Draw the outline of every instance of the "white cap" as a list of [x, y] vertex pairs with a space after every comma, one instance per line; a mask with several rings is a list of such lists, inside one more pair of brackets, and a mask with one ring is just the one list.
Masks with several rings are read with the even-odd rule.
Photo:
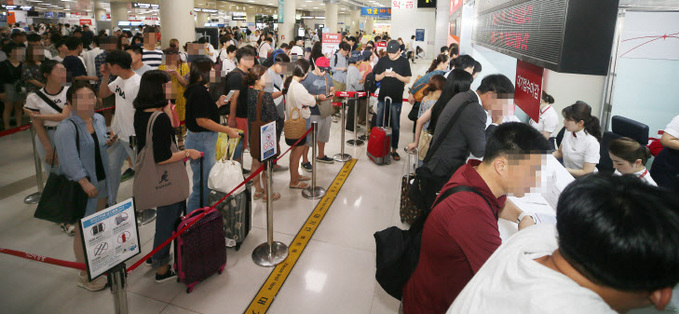
[[115, 27], [113, 30], [114, 33], [122, 30], [121, 29], [120, 27], [119, 27]]

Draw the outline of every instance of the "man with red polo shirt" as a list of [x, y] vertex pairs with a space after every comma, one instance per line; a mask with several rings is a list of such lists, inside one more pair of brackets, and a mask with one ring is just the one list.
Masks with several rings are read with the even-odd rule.
[[448, 197], [433, 208], [424, 225], [418, 266], [403, 289], [403, 313], [445, 313], [460, 292], [501, 243], [497, 222], [498, 217], [519, 223], [519, 229], [535, 224], [532, 217], [524, 213], [512, 203], [506, 201], [506, 194], [512, 193], [516, 196], [521, 197], [537, 184], [544, 155], [550, 151], [550, 145], [539, 132], [526, 124], [518, 123], [506, 123], [497, 127], [487, 141], [484, 161], [472, 160], [457, 170], [442, 190], [441, 194], [454, 186], [469, 186], [481, 193], [483, 197], [471, 192], [458, 192]]

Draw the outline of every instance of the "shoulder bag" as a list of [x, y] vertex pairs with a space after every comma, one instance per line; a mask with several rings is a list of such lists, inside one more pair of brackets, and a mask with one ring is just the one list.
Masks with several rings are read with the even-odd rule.
[[[150, 118], [147, 125], [146, 136], [146, 144], [139, 153], [136, 159], [135, 170], [136, 175], [134, 179], [133, 186], [134, 203], [137, 210], [143, 210], [161, 206], [170, 205], [187, 199], [190, 193], [189, 186], [189, 179], [183, 162], [177, 162], [161, 165], [155, 163], [152, 140], [154, 123], [161, 112], [154, 112]], [[174, 142], [171, 142], [171, 152], [179, 152]]]
[[[289, 119], [284, 122], [284, 133], [286, 139], [292, 139], [296, 140], [302, 137], [307, 130], [306, 123], [306, 119], [303, 118], [301, 112], [299, 108], [292, 108], [290, 111], [290, 115]], [[298, 118], [293, 118], [296, 112]]]
[[256, 107], [256, 116], [254, 121], [249, 122], [249, 142], [250, 154], [254, 159], [259, 160], [261, 156], [260, 155], [260, 127], [269, 122], [263, 122], [261, 118], [262, 104], [262, 98], [264, 94], [264, 91], [259, 91], [257, 96]]
[[[419, 261], [422, 233], [427, 216], [422, 214], [411, 226], [408, 230], [403, 230], [395, 226], [376, 232], [374, 236], [376, 243], [376, 280], [387, 293], [398, 300], [402, 299], [403, 288], [415, 270]], [[472, 192], [482, 197], [492, 212], [492, 209], [489, 201], [476, 189], [468, 186], [456, 186], [444, 191], [432, 208], [452, 194], [465, 191]]]
[[[323, 101], [318, 102], [318, 107], [320, 114], [321, 118], [326, 118], [334, 114], [334, 109], [332, 106], [332, 99], [328, 99]], [[329, 86], [327, 76], [328, 75], [324, 75], [325, 82], [326, 88], [326, 95], [330, 94], [329, 90]]]
[[[41, 195], [34, 217], [56, 223], [66, 223], [71, 224], [84, 217], [85, 214], [88, 197], [79, 183], [71, 180], [64, 174], [58, 174], [51, 171]], [[79, 156], [80, 152], [79, 134], [77, 126], [72, 120], [76, 134], [76, 146]], [[54, 158], [51, 165], [54, 166]]]

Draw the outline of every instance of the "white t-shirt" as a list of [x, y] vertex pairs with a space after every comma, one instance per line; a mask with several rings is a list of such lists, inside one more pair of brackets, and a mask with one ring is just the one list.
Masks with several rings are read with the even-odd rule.
[[525, 314], [540, 313], [581, 314], [617, 313], [594, 291], [583, 287], [566, 276], [533, 260], [551, 254], [558, 248], [556, 227], [551, 224], [539, 224], [525, 229], [512, 236], [497, 249], [474, 276], [458, 296], [447, 312], [448, 314], [457, 313], [518, 313]]
[[234, 61], [230, 59], [226, 58], [222, 60], [222, 67], [221, 74], [222, 78], [225, 77], [225, 76], [236, 68], [236, 65]]
[[[652, 178], [649, 171], [645, 168], [644, 169], [634, 173], [633, 175], [637, 176], [639, 178], [643, 181], [650, 185], [655, 186], [657, 186], [657, 184]], [[616, 175], [623, 175], [617, 170], [615, 170], [614, 173]]]
[[[35, 93], [29, 93], [26, 99], [26, 104], [23, 106], [27, 109], [38, 110], [38, 114], [43, 115], [48, 115], [59, 114], [59, 112], [46, 103], [44, 100]], [[41, 88], [40, 90], [46, 97], [54, 102], [59, 108], [63, 108], [67, 103], [66, 98], [66, 94], [68, 90], [68, 87], [62, 87], [61, 91], [53, 96], [45, 91], [45, 88]], [[44, 125], [48, 127], [54, 127], [58, 126], [60, 122], [52, 121], [48, 120], [44, 120]]]
[[671, 135], [676, 138], [679, 138], [679, 115], [673, 118], [664, 131], [670, 135]]
[[268, 42], [264, 42], [266, 43], [261, 44], [259, 51], [259, 57], [262, 58], [267, 58], [269, 50], [271, 50], [272, 49], [270, 44]]
[[111, 127], [114, 134], [117, 134], [119, 139], [125, 142], [129, 142], [129, 137], [135, 134], [134, 127], [134, 116], [135, 110], [133, 106], [133, 102], [138, 93], [141, 77], [136, 73], [125, 81], [120, 75], [112, 82], [108, 85], [110, 90], [115, 94], [115, 113]]
[[541, 110], [540, 109], [540, 113], [538, 123], [530, 119], [529, 124], [540, 132], [550, 132], [553, 137], [556, 130], [558, 122], [558, 115], [552, 105], [548, 105], [548, 106]]
[[291, 49], [290, 54], [291, 55], [295, 55], [303, 57], [304, 55], [304, 51], [302, 47], [298, 46], [295, 46]]
[[600, 144], [596, 138], [587, 133], [584, 129], [575, 133], [569, 131], [565, 131], [561, 146], [561, 150], [563, 155], [564, 167], [570, 169], [583, 169], [585, 161], [587, 163], [598, 164], [600, 157]]

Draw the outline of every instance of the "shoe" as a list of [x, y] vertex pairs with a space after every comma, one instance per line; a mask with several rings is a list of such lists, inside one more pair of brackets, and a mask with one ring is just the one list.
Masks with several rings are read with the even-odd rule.
[[177, 276], [177, 275], [171, 267], [164, 275], [155, 274], [155, 282], [158, 283], [162, 283], [171, 280], [175, 279]]
[[317, 161], [320, 162], [329, 164], [333, 164], [334, 163], [334, 159], [328, 157], [328, 156], [324, 156], [320, 158], [316, 158]]
[[133, 169], [129, 168], [122, 174], [121, 178], [121, 182], [124, 182], [132, 178], [133, 178], [135, 173]]
[[274, 172], [283, 172], [288, 170], [289, 168], [287, 166], [283, 166], [275, 164], [274, 167]]
[[101, 276], [96, 279], [92, 281], [88, 281], [86, 273], [85, 275], [80, 275], [79, 278], [78, 282], [78, 286], [92, 292], [94, 292], [102, 290], [107, 287], [107, 280], [106, 276]]
[[147, 266], [151, 267], [152, 265], [152, 258], [150, 258], [146, 260], [144, 264]]
[[305, 163], [303, 163], [302, 166], [303, 170], [307, 171], [308, 172], [312, 172], [313, 168], [312, 169], [312, 164], [309, 162]]
[[332, 119], [331, 117], [332, 123], [338, 123], [340, 119], [337, 117], [333, 116]]

